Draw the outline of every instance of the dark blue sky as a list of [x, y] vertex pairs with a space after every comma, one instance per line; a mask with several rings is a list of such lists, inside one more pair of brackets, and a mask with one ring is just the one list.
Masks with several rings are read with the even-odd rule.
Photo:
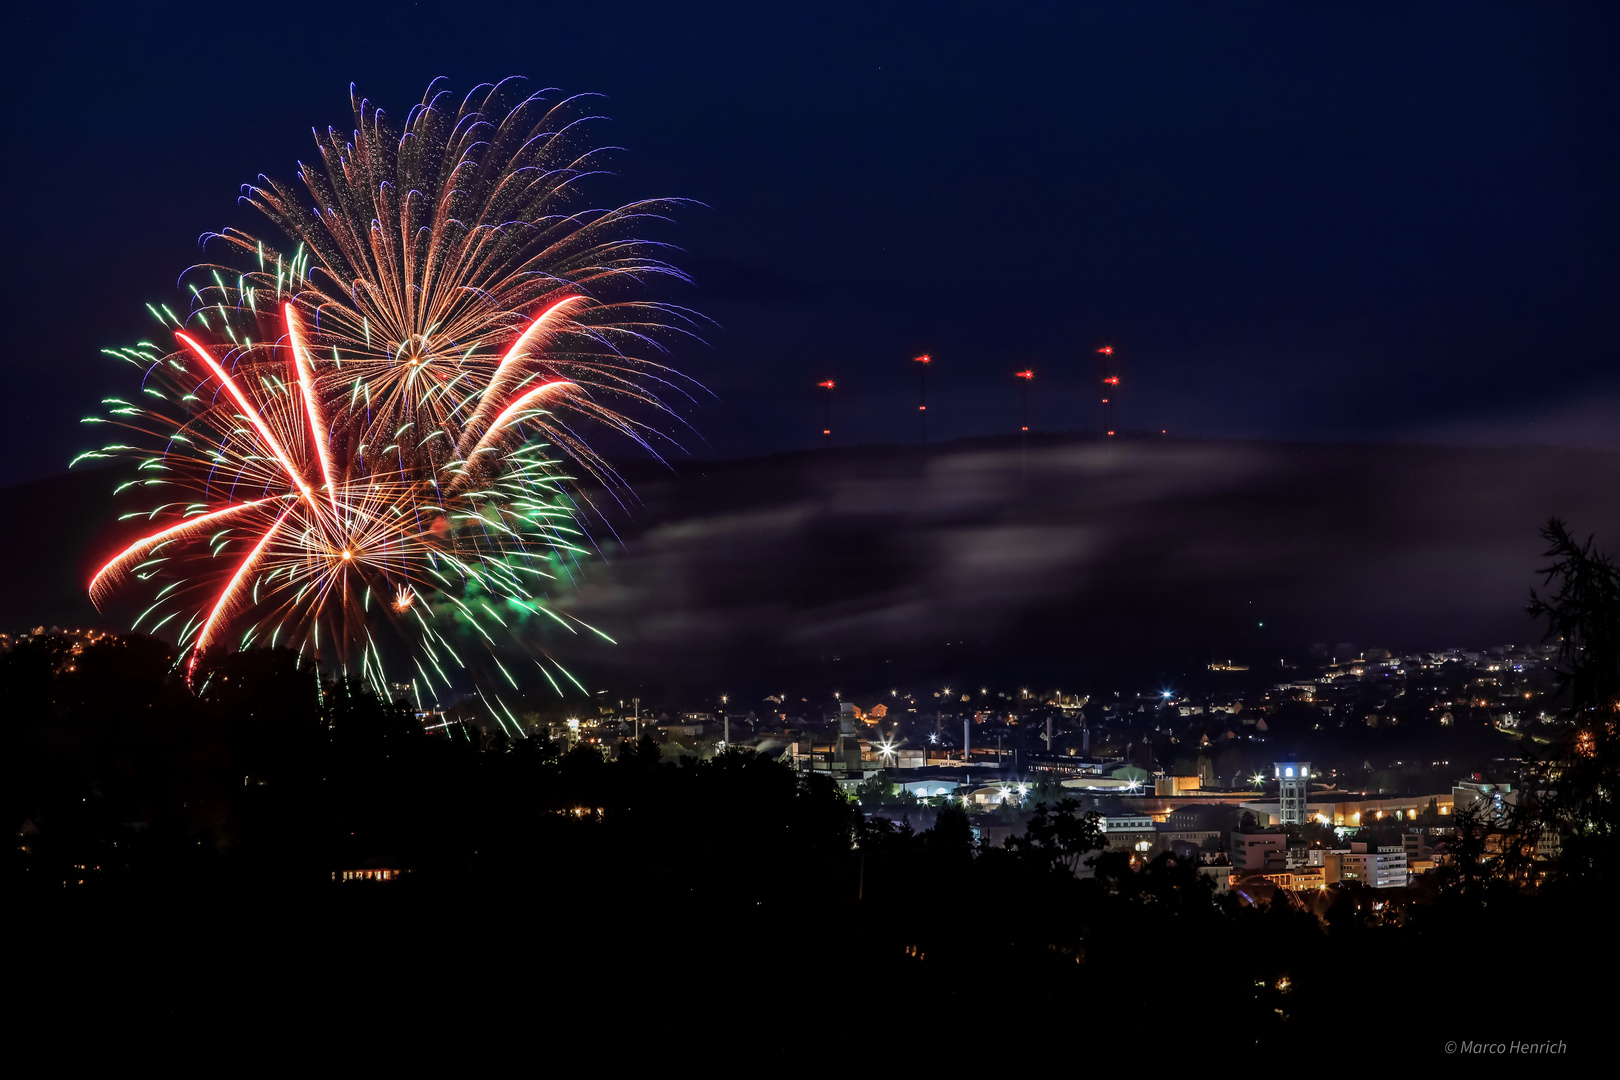
[[246, 5], [34, 5], [7, 15], [3, 375], [8, 397], [0, 483], [53, 474], [88, 440], [75, 421], [124, 378], [97, 350], [151, 333], [142, 302], [168, 300], [204, 229], [260, 223], [234, 202], [238, 186], [262, 172], [286, 178], [312, 151], [310, 127], [348, 124], [348, 84], [402, 115], [438, 74], [459, 88], [517, 73], [566, 90], [606, 93], [604, 141], [626, 146], [615, 196], [680, 195], [701, 201], [668, 237], [685, 248], [698, 288], [683, 298], [721, 326], [679, 362], [719, 397], [691, 414], [693, 451], [730, 456], [809, 445], [820, 425], [814, 381], [839, 380], [838, 433], [846, 442], [914, 439], [915, 351], [934, 353], [931, 435], [1013, 430], [1019, 411], [1013, 369], [1036, 368], [1032, 422], [1042, 428], [1095, 427], [1092, 348], [1106, 340], [1121, 348], [1123, 426], [1205, 436], [1620, 443], [1619, 285], [1617, 21], [1612, 4], [1117, 4], [477, 5], [332, 3], [281, 11]]

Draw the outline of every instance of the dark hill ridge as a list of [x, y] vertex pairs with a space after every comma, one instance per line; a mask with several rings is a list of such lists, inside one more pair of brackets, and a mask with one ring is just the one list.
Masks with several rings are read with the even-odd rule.
[[[870, 686], [917, 679], [1075, 686], [1176, 675], [1221, 654], [1252, 660], [1300, 654], [1313, 642], [1353, 641], [1405, 649], [1528, 640], [1534, 632], [1522, 609], [1542, 554], [1537, 527], [1553, 513], [1620, 550], [1620, 452], [1255, 443], [1035, 441], [1025, 465], [1016, 442], [982, 440], [923, 449], [872, 447], [632, 470], [638, 504], [595, 530], [606, 557], [585, 567], [579, 592], [558, 598], [620, 641], [618, 648], [553, 639], [547, 643], [595, 685], [640, 684], [705, 693]], [[112, 477], [103, 471], [11, 488], [9, 504], [34, 524], [4, 534], [10, 580], [0, 599], [0, 627], [95, 622], [82, 590], [97, 556], [116, 544], [101, 528], [112, 516]]]

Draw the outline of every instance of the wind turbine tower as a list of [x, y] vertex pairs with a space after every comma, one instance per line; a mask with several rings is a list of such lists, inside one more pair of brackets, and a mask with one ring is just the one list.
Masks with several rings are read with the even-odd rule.
[[1116, 435], [1114, 401], [1118, 393], [1120, 382], [1112, 345], [1105, 345], [1097, 350], [1102, 365], [1101, 394], [1102, 423], [1105, 439], [1113, 439]]

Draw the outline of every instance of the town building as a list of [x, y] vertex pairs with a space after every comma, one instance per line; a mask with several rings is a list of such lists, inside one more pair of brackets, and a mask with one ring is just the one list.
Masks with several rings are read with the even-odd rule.
[[1209, 879], [1214, 884], [1214, 894], [1217, 898], [1228, 894], [1231, 889], [1231, 866], [1223, 864], [1198, 865], [1198, 872], [1201, 878]]
[[1099, 823], [1111, 850], [1125, 850], [1144, 854], [1153, 850], [1158, 843], [1158, 833], [1156, 824], [1150, 815], [1126, 812], [1101, 815]]
[[1326, 849], [1322, 848], [1300, 847], [1289, 847], [1286, 852], [1285, 862], [1289, 870], [1311, 868], [1321, 868], [1325, 866]]
[[1403, 887], [1408, 883], [1407, 850], [1401, 845], [1376, 846], [1363, 842], [1352, 842], [1349, 849], [1329, 852], [1324, 862], [1327, 882], [1354, 882], [1373, 888], [1386, 888]]
[[1202, 787], [1202, 780], [1200, 776], [1176, 776], [1168, 775], [1155, 778], [1154, 789], [1155, 795], [1162, 796], [1174, 796], [1197, 791]]
[[907, 792], [918, 799], [933, 798], [949, 798], [954, 796], [961, 785], [960, 780], [943, 778], [935, 775], [920, 779], [909, 779], [895, 781]]
[[1452, 796], [1453, 805], [1457, 809], [1466, 809], [1481, 804], [1488, 816], [1499, 817], [1507, 807], [1517, 804], [1517, 796], [1511, 784], [1474, 781], [1464, 781], [1453, 785]]
[[[1411, 796], [1383, 796], [1331, 790], [1319, 790], [1309, 795], [1305, 807], [1303, 823], [1307, 822], [1352, 828], [1383, 823], [1414, 821], [1427, 810], [1432, 800], [1439, 815], [1446, 817], [1453, 813], [1454, 806], [1452, 793]], [[1280, 800], [1249, 800], [1240, 803], [1241, 809], [1248, 811], [1259, 821], [1268, 824], [1281, 824], [1283, 810]]]
[[1302, 867], [1297, 869], [1263, 872], [1252, 877], [1268, 882], [1279, 889], [1298, 890], [1317, 889], [1326, 888], [1326, 873], [1324, 867]]
[[1279, 786], [1279, 821], [1285, 825], [1302, 825], [1306, 819], [1310, 770], [1310, 762], [1287, 761], [1274, 763], [1275, 776]]
[[1234, 873], [1240, 874], [1272, 871], [1279, 872], [1286, 868], [1287, 835], [1280, 830], [1274, 831], [1232, 831], [1229, 840], [1229, 856]]

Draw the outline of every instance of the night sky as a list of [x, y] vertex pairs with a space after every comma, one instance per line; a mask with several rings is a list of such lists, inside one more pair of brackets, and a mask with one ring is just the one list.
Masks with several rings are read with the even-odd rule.
[[510, 75], [604, 96], [601, 141], [627, 147], [603, 200], [674, 194], [698, 201], [668, 234], [698, 286], [677, 296], [717, 320], [708, 342], [678, 358], [716, 397], [692, 409], [683, 443], [698, 456], [736, 456], [812, 445], [820, 428], [815, 381], [838, 380], [837, 429], [844, 443], [915, 439], [915, 352], [933, 353], [931, 436], [1011, 431], [1018, 418], [1014, 368], [1035, 368], [1032, 425], [1051, 430], [1096, 427], [1094, 348], [1112, 341], [1122, 357], [1121, 427], [1196, 436], [1465, 442], [1620, 442], [1615, 313], [1620, 271], [1615, 5], [864, 4], [799, 6], [330, 4], [279, 11], [251, 5], [30, 5], [7, 16], [5, 375], [8, 396], [0, 484], [52, 475], [89, 442], [76, 421], [124, 377], [98, 350], [152, 334], [142, 303], [170, 301], [205, 229], [263, 224], [233, 199], [260, 172], [290, 179], [316, 125], [349, 126], [348, 84], [402, 116], [436, 75], [460, 89]]

